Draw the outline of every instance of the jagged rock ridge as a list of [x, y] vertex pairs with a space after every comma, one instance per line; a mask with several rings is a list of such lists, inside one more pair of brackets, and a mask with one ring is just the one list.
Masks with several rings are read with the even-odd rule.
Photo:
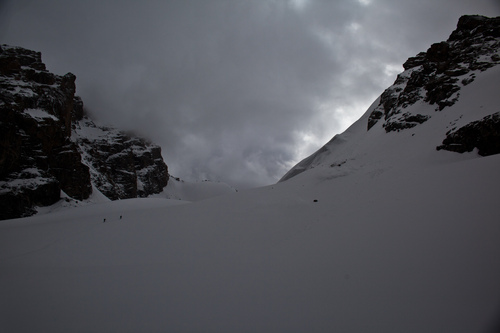
[[2, 45], [0, 49], [0, 179], [1, 219], [33, 214], [35, 205], [49, 205], [60, 199], [60, 189], [75, 199], [86, 199], [92, 191], [88, 169], [80, 160], [80, 155], [75, 144], [70, 140], [71, 132], [71, 116], [73, 107], [75, 88], [75, 76], [70, 73], [63, 76], [58, 76], [48, 72], [42, 62], [40, 53], [17, 47]]
[[168, 169], [161, 156], [161, 148], [143, 139], [112, 128], [97, 125], [88, 116], [84, 115], [73, 123], [73, 139], [82, 155], [83, 163], [89, 167], [92, 183], [105, 195], [112, 200], [139, 197], [145, 197], [151, 194], [161, 192], [168, 182], [169, 178]]
[[62, 191], [75, 200], [87, 199], [92, 192], [92, 184], [112, 199], [128, 198], [147, 195], [160, 192], [168, 181], [168, 170], [161, 156], [160, 148], [141, 139], [110, 129], [100, 129], [109, 132], [109, 140], [91, 140], [83, 135], [81, 129], [90, 124], [96, 125], [84, 114], [82, 99], [75, 96], [75, 75], [69, 73], [61, 77], [49, 72], [41, 60], [41, 53], [18, 47], [1, 45], [0, 50], [0, 219], [5, 219], [31, 215], [36, 212], [35, 207], [53, 204], [60, 199]]
[[411, 114], [404, 111], [407, 107], [418, 102], [424, 102], [436, 106], [435, 111], [441, 111], [457, 102], [460, 97], [460, 88], [474, 81], [477, 73], [500, 64], [499, 48], [500, 44], [500, 18], [488, 18], [481, 16], [464, 16], [459, 19], [456, 30], [452, 33], [447, 41], [434, 44], [426, 51], [408, 59], [403, 65], [405, 71], [399, 75], [393, 85], [383, 92], [378, 106], [371, 112], [367, 125], [368, 129], [372, 128], [377, 122], [383, 118], [383, 126], [387, 132], [396, 131], [411, 128], [428, 120], [433, 115]]
[[[335, 169], [334, 174], [339, 175], [361, 168], [360, 162], [369, 151], [351, 151], [360, 147], [352, 142], [363, 142], [376, 151], [382, 147], [376, 147], [376, 142], [383, 145], [388, 145], [388, 140], [408, 144], [407, 137], [412, 137], [411, 143], [414, 145], [419, 135], [436, 138], [431, 149], [444, 150], [461, 153], [470, 152], [476, 149], [479, 156], [486, 156], [500, 153], [500, 113], [495, 100], [497, 93], [489, 88], [498, 84], [498, 66], [500, 62], [500, 18], [489, 18], [481, 16], [463, 16], [447, 41], [434, 44], [426, 51], [408, 59], [403, 66], [405, 70], [398, 75], [393, 85], [386, 89], [361, 118], [343, 133], [334, 136], [329, 142], [314, 153], [300, 162], [285, 174], [280, 181], [284, 181], [314, 167], [324, 167]], [[486, 98], [487, 107], [483, 109], [481, 98]], [[466, 95], [469, 101], [465, 105], [461, 102]], [[471, 96], [470, 90], [483, 97]], [[408, 151], [401, 151], [405, 156]], [[393, 146], [399, 151], [401, 147]], [[415, 149], [423, 149], [417, 145]], [[471, 104], [471, 98], [476, 100]], [[380, 157], [372, 156], [375, 160]]]

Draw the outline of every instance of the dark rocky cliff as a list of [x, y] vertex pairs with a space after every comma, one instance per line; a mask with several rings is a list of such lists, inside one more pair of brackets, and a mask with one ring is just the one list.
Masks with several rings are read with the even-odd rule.
[[81, 119], [76, 119], [73, 123], [73, 139], [82, 155], [83, 162], [89, 167], [92, 182], [104, 195], [113, 200], [148, 196], [150, 194], [161, 192], [168, 182], [169, 178], [168, 169], [161, 156], [161, 148], [144, 139], [109, 127], [99, 126], [86, 115], [82, 115]]
[[[429, 114], [416, 114], [407, 112], [406, 108], [418, 102], [426, 103], [436, 106], [435, 111], [440, 112], [454, 105], [460, 98], [461, 88], [473, 82], [478, 74], [500, 64], [500, 17], [494, 18], [489, 18], [482, 16], [464, 16], [459, 19], [456, 30], [452, 32], [447, 41], [433, 44], [428, 50], [408, 59], [403, 65], [405, 71], [398, 76], [394, 84], [382, 93], [378, 107], [373, 110], [369, 117], [367, 126], [369, 131], [380, 119], [386, 132], [399, 131], [414, 127], [426, 121], [433, 116]], [[475, 148], [479, 149], [481, 155], [490, 155], [500, 153], [500, 119], [497, 114], [486, 119], [469, 124], [460, 129], [454, 128], [447, 133], [442, 145], [438, 146], [438, 150], [443, 149], [458, 152], [471, 151]]]
[[74, 200], [83, 200], [90, 197], [93, 185], [111, 199], [131, 198], [160, 192], [168, 181], [168, 170], [161, 156], [160, 148], [146, 141], [109, 128], [109, 135], [114, 140], [93, 140], [84, 136], [80, 130], [88, 124], [96, 125], [83, 113], [83, 102], [79, 97], [75, 97], [75, 75], [69, 73], [61, 77], [50, 73], [42, 62], [40, 53], [18, 47], [4, 45], [0, 47], [0, 219], [5, 219], [33, 215], [36, 211], [35, 207], [50, 205], [60, 200], [62, 190]]
[[403, 65], [405, 71], [399, 75], [393, 85], [384, 91], [381, 97], [379, 105], [370, 115], [368, 122], [368, 130], [381, 119], [386, 132], [397, 131], [411, 128], [428, 120], [431, 115], [411, 114], [405, 112], [407, 107], [419, 102], [429, 103], [436, 106], [435, 110], [439, 112], [457, 102], [460, 97], [460, 88], [474, 81], [477, 72], [483, 71], [500, 64], [500, 18], [489, 18], [481, 16], [464, 16], [459, 19], [456, 30], [452, 33], [447, 41], [433, 44], [428, 50], [408, 59]]

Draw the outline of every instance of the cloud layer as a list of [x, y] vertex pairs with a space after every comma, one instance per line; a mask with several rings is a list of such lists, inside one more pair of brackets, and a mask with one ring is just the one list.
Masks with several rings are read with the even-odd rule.
[[194, 1], [68, 1], [62, 0], [38, 1], [19, 0], [5, 3], [1, 8], [0, 38], [2, 42], [41, 51], [48, 69], [59, 74], [71, 72], [77, 75], [77, 91], [93, 116], [105, 122], [147, 136], [162, 146], [164, 157], [173, 174], [184, 178], [221, 180], [238, 187], [252, 187], [276, 182], [289, 168], [325, 143], [332, 136], [350, 125], [395, 78], [406, 58], [426, 49], [432, 43], [446, 39], [455, 27], [459, 17], [464, 14], [500, 15], [500, 8], [495, 0], [460, 1], [360, 0], [313, 1], [309, 0], [232, 1], [228, 0]]

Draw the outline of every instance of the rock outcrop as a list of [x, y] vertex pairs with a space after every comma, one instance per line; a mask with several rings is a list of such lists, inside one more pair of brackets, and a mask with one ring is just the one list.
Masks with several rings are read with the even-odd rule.
[[478, 154], [482, 156], [488, 156], [500, 153], [500, 112], [487, 116], [480, 120], [472, 122], [455, 130], [450, 130], [442, 144], [435, 149], [439, 150], [443, 149], [460, 153], [470, 152], [477, 148], [478, 150]]
[[145, 197], [151, 194], [161, 192], [168, 182], [169, 178], [168, 169], [161, 156], [161, 148], [141, 138], [104, 126], [99, 126], [86, 115], [82, 115], [82, 117], [73, 123], [73, 139], [82, 155], [83, 161], [89, 168], [92, 182], [104, 195], [113, 200], [140, 197]]
[[111, 199], [128, 198], [147, 195], [160, 192], [168, 181], [168, 170], [161, 156], [160, 148], [141, 139], [126, 135], [116, 130], [108, 129], [112, 140], [94, 141], [82, 135], [81, 129], [92, 122], [84, 113], [82, 100], [75, 96], [75, 75], [69, 73], [61, 77], [49, 72], [41, 60], [41, 53], [18, 47], [0, 45], [0, 219], [5, 219], [33, 215], [36, 211], [35, 207], [50, 205], [60, 200], [61, 190], [76, 200], [83, 200], [88, 198], [92, 192], [92, 184]]
[[432, 115], [410, 114], [404, 111], [409, 106], [419, 102], [429, 103], [436, 106], [435, 111], [441, 111], [457, 102], [460, 97], [460, 88], [473, 82], [477, 73], [500, 64], [500, 18], [488, 18], [481, 16], [464, 16], [459, 19], [456, 30], [452, 33], [447, 41], [434, 44], [426, 51], [408, 59], [403, 65], [405, 71], [399, 75], [393, 85], [384, 91], [381, 97], [379, 105], [371, 113], [367, 123], [368, 130], [382, 119], [386, 132], [397, 131], [411, 128], [428, 120]]
[[52, 204], [59, 200], [61, 190], [76, 199], [87, 199], [92, 191], [88, 167], [81, 163], [80, 155], [75, 144], [71, 140], [71, 121], [75, 89], [75, 76], [70, 73], [63, 76], [58, 76], [48, 72], [42, 62], [40, 53], [17, 47], [2, 45], [0, 49], [0, 176], [0, 215], [1, 219], [30, 215], [34, 213], [34, 206]]

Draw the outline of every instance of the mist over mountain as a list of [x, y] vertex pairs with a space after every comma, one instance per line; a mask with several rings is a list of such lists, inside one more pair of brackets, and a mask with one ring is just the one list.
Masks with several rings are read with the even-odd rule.
[[[160, 197], [117, 200], [0, 222], [0, 330], [11, 332], [51, 331], [118, 332], [430, 332], [498, 332], [500, 321], [500, 186], [500, 93], [500, 19], [464, 15], [448, 39], [407, 60], [397, 78], [353, 125], [290, 170], [277, 184], [191, 202]], [[73, 130], [98, 143], [109, 135], [86, 120]], [[28, 111], [29, 117], [53, 118], [40, 111]], [[169, 180], [168, 186], [183, 186], [181, 180]], [[99, 162], [86, 167], [99, 169]]]
[[93, 192], [101, 192], [111, 200], [140, 197], [161, 192], [168, 182], [168, 169], [161, 155], [161, 148], [144, 140], [109, 127], [98, 126], [85, 114], [82, 99], [75, 95], [75, 76], [71, 73], [61, 76], [50, 73], [42, 62], [40, 53], [22, 48], [0, 45], [0, 146], [0, 220], [32, 215], [36, 212], [36, 206], [47, 206], [58, 202], [63, 195], [68, 200], [78, 201], [89, 199]]

